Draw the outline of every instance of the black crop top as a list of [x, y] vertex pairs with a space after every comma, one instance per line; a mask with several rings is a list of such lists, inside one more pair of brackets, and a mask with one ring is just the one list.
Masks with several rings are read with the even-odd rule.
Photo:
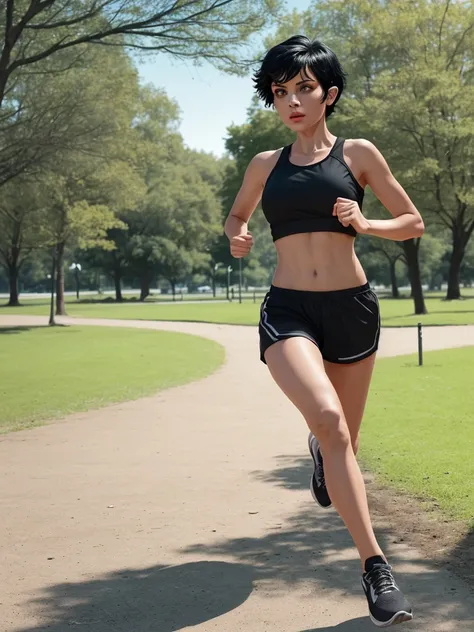
[[345, 161], [343, 155], [344, 138], [337, 138], [328, 156], [319, 162], [305, 166], [297, 166], [290, 162], [291, 145], [284, 147], [275, 166], [267, 179], [263, 192], [261, 203], [263, 212], [270, 225], [273, 241], [289, 235], [308, 232], [340, 232], [355, 236], [358, 232], [350, 225], [346, 228], [339, 222], [338, 217], [331, 215], [338, 196], [357, 201], [361, 209], [364, 196], [364, 190], [357, 181]]

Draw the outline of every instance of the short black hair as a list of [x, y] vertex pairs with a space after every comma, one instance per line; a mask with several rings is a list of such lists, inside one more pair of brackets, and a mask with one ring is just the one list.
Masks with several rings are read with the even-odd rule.
[[346, 84], [346, 75], [335, 53], [327, 46], [318, 40], [312, 40], [302, 35], [296, 35], [271, 48], [266, 54], [262, 61], [261, 66], [254, 74], [253, 80], [257, 94], [264, 101], [266, 108], [274, 104], [274, 95], [271, 87], [273, 82], [280, 83], [285, 83], [307, 68], [309, 68], [317, 79], [324, 90], [323, 102], [327, 97], [329, 88], [333, 86], [338, 87], [338, 93], [334, 103], [326, 108], [326, 118], [332, 114]]

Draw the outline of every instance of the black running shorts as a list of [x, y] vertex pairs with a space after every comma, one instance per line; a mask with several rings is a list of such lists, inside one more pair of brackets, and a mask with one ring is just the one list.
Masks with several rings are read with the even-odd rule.
[[287, 338], [301, 336], [310, 340], [317, 345], [324, 359], [330, 362], [343, 364], [357, 362], [373, 354], [378, 348], [380, 332], [380, 314], [377, 296], [367, 283], [363, 286], [334, 291], [304, 291], [280, 288], [272, 285], [261, 306], [259, 327], [260, 343], [260, 358], [265, 363], [264, 352], [274, 343]]

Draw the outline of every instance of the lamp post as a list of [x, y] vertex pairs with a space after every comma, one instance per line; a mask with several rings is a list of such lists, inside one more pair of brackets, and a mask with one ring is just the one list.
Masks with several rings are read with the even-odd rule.
[[70, 270], [74, 270], [75, 279], [76, 283], [76, 297], [78, 301], [79, 299], [79, 273], [82, 269], [81, 264], [73, 262], [70, 267]]
[[227, 268], [227, 300], [230, 300], [230, 275], [232, 271], [232, 267], [229, 265]]
[[215, 263], [213, 267], [213, 275], [212, 279], [213, 283], [213, 296], [215, 299], [216, 295], [216, 273], [221, 264], [219, 263]]
[[240, 256], [239, 261], [239, 303], [242, 303], [242, 259]]
[[55, 287], [56, 265], [56, 248], [55, 245], [52, 249], [52, 271], [50, 276], [48, 273], [48, 279], [51, 279], [51, 291], [50, 310], [49, 325], [52, 326], [56, 325], [55, 320], [54, 307]]

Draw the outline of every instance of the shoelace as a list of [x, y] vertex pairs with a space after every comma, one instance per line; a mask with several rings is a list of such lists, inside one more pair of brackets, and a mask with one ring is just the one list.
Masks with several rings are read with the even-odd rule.
[[378, 596], [384, 593], [392, 591], [397, 589], [395, 581], [391, 572], [392, 568], [388, 565], [387, 566], [375, 565], [373, 569], [366, 575], [366, 578], [373, 587], [375, 594]]
[[318, 449], [318, 457], [319, 455], [318, 463], [319, 465], [317, 475], [318, 481], [321, 487], [326, 487], [324, 470], [323, 466], [323, 462], [321, 453]]

